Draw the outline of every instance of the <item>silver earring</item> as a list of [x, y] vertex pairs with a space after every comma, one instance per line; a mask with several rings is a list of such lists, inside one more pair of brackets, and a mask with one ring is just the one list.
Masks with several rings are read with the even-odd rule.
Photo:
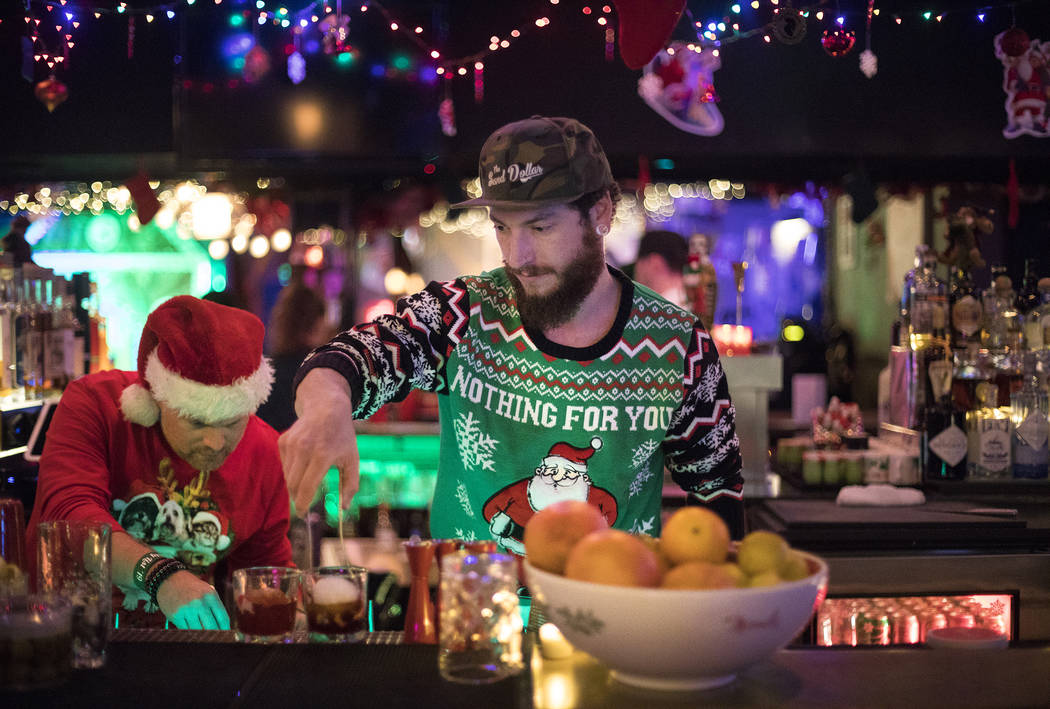
[[597, 226], [596, 230], [599, 235], [604, 237], [608, 235], [609, 231], [609, 227], [603, 224]]

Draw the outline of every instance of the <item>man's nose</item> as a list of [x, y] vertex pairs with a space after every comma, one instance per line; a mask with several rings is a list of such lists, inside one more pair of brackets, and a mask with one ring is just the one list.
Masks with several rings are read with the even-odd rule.
[[534, 251], [532, 241], [523, 230], [511, 230], [502, 247], [504, 260], [511, 268], [520, 268], [532, 264], [534, 257]]
[[204, 445], [216, 451], [222, 450], [225, 445], [225, 437], [222, 431], [216, 428], [205, 428], [202, 433], [202, 441]]

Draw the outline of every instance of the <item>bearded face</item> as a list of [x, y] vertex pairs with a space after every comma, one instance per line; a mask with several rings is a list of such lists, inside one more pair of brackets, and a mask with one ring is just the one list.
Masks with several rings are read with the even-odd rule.
[[548, 466], [540, 465], [528, 485], [528, 496], [533, 509], [538, 510], [558, 501], [567, 500], [586, 501], [590, 490], [590, 478], [584, 471], [561, 465], [554, 465]]
[[[606, 265], [602, 238], [590, 224], [586, 224], [580, 248], [573, 259], [563, 266], [546, 268], [528, 267], [517, 269], [508, 266], [507, 270], [514, 292], [522, 322], [527, 326], [536, 330], [543, 331], [566, 323], [577, 313], [583, 302], [593, 289]], [[547, 292], [528, 292], [518, 274], [529, 276], [548, 274], [556, 276], [555, 286]]]

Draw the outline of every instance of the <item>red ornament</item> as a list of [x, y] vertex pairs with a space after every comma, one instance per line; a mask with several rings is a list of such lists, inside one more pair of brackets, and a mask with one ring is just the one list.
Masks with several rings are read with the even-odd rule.
[[1000, 35], [999, 40], [999, 46], [1001, 50], [1006, 56], [1015, 58], [1022, 56], [1029, 50], [1030, 44], [1030, 39], [1026, 32], [1022, 29], [1017, 27], [1012, 27]]
[[847, 30], [840, 28], [837, 28], [824, 31], [821, 39], [821, 43], [826, 53], [833, 57], [839, 58], [848, 54], [855, 44], [855, 33], [851, 30]]
[[258, 83], [270, 70], [270, 58], [267, 52], [259, 46], [255, 46], [247, 52], [244, 58], [243, 76], [246, 82], [250, 84]]
[[37, 98], [46, 106], [49, 112], [53, 112], [54, 109], [68, 98], [68, 90], [66, 86], [52, 76], [48, 79], [40, 82], [36, 85], [34, 93]]

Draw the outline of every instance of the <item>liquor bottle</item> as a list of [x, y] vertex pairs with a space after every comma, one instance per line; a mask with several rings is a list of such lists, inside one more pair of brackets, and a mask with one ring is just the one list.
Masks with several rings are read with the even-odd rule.
[[995, 384], [986, 382], [977, 385], [978, 408], [967, 413], [968, 434], [969, 438], [967, 470], [969, 478], [986, 480], [1007, 478], [1012, 475], [1011, 462], [1011, 441], [1012, 427], [1009, 415], [998, 407], [998, 391]]
[[63, 277], [55, 277], [53, 281], [54, 300], [55, 304], [49, 347], [49, 369], [52, 386], [55, 391], [62, 391], [76, 376], [76, 361], [83, 363], [83, 354], [77, 350], [76, 332], [78, 324], [73, 309], [71, 286]]
[[972, 343], [979, 346], [982, 320], [982, 308], [978, 292], [967, 269], [956, 268], [952, 271], [949, 296], [951, 321], [951, 347], [957, 360], [961, 353], [966, 353]]
[[952, 363], [946, 357], [928, 364], [927, 370], [932, 392], [932, 400], [924, 410], [921, 452], [925, 479], [934, 481], [947, 480], [961, 480], [965, 478], [967, 467], [966, 461], [968, 444], [965, 412], [957, 409], [951, 402], [950, 387]]
[[[53, 326], [53, 271], [49, 269], [42, 269], [37, 280], [36, 291], [38, 306], [37, 326], [40, 332], [39, 337], [40, 344], [39, 365], [40, 375], [38, 387], [38, 396], [43, 397], [53, 394], [54, 390], [52, 379], [57, 371], [53, 368], [55, 355], [51, 350], [52, 342], [51, 334]], [[58, 362], [59, 371], [62, 365]]]
[[25, 276], [22, 268], [16, 268], [14, 273], [13, 288], [13, 330], [14, 334], [12, 360], [14, 368], [15, 399], [24, 399], [26, 395], [25, 381], [26, 359], [26, 350], [29, 328], [29, 317], [27, 304], [25, 300]]
[[17, 300], [15, 292], [15, 270], [13, 264], [13, 260], [9, 257], [4, 259], [0, 268], [0, 398], [6, 400], [16, 393], [16, 363], [17, 355], [15, 335], [15, 315]]
[[23, 299], [26, 318], [24, 334], [23, 377], [26, 399], [34, 399], [40, 397], [42, 392], [43, 358], [43, 349], [41, 319], [41, 309], [38, 298], [39, 290], [39, 275], [36, 268], [24, 264]]
[[1023, 385], [1021, 390], [1011, 395], [1011, 413], [1014, 429], [1012, 437], [1013, 477], [1044, 479], [1048, 477], [1048, 462], [1050, 462], [1050, 452], [1047, 441], [1050, 434], [1050, 408], [1046, 391], [1040, 386], [1037, 368], [1037, 353], [1029, 351], [1024, 354]]
[[[1038, 284], [1038, 288], [1040, 296], [1040, 305], [1029, 313], [1026, 317], [1026, 341], [1029, 350], [1044, 349], [1050, 349], [1050, 278], [1041, 278]], [[1038, 344], [1038, 348], [1032, 344]]]
[[921, 350], [936, 341], [942, 341], [946, 338], [949, 321], [948, 310], [948, 297], [947, 284], [936, 275], [937, 258], [933, 252], [927, 251], [923, 256], [923, 264], [921, 269], [916, 275], [910, 289], [909, 306], [909, 344], [913, 351]]
[[1038, 290], [1037, 259], [1033, 258], [1026, 258], [1024, 262], [1024, 273], [1016, 301], [1016, 308], [1021, 316], [1027, 315], [1030, 311], [1039, 306], [1041, 302]]
[[710, 239], [706, 234], [698, 233], [690, 237], [688, 259], [683, 278], [683, 282], [690, 309], [698, 316], [705, 327], [710, 328], [715, 324], [715, 310], [717, 302], [718, 285], [716, 272], [710, 258]]
[[930, 247], [924, 244], [918, 244], [915, 250], [914, 266], [904, 277], [899, 310], [900, 334], [900, 340], [896, 342], [903, 346], [910, 346], [907, 341], [910, 331], [910, 301], [914, 282], [917, 275], [923, 268], [924, 258]]

